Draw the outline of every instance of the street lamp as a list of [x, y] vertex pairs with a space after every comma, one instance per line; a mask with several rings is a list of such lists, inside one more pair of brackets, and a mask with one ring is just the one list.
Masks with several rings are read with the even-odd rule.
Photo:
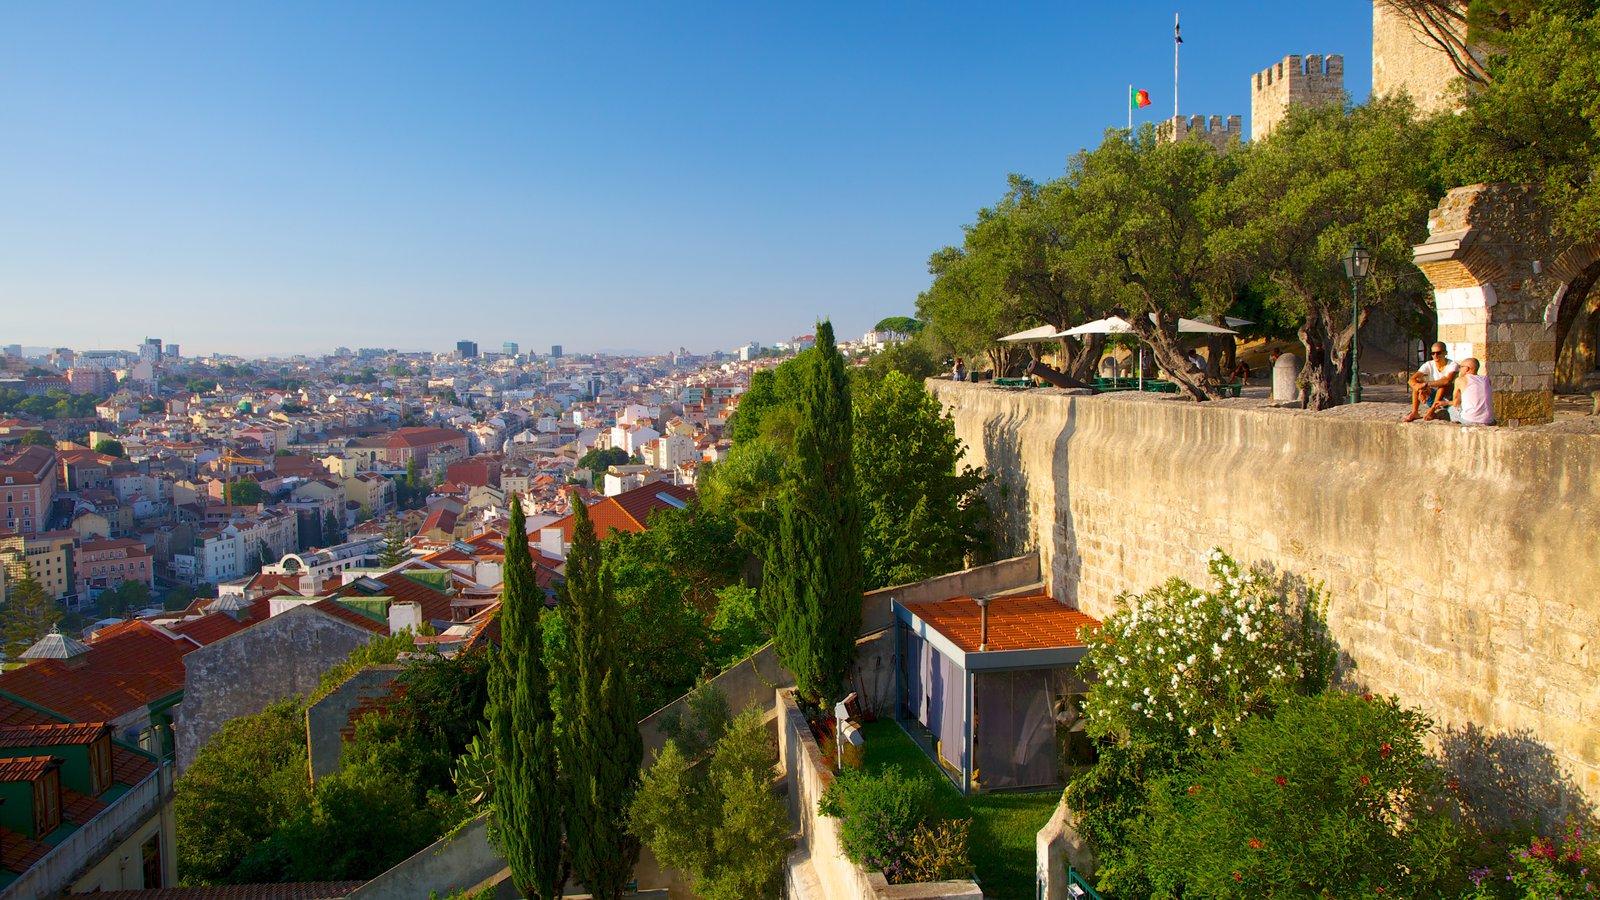
[[1358, 241], [1349, 250], [1342, 260], [1345, 273], [1351, 284], [1352, 300], [1352, 330], [1351, 365], [1349, 391], [1349, 402], [1354, 404], [1361, 402], [1361, 389], [1359, 369], [1359, 282], [1370, 275], [1372, 262], [1371, 253]]

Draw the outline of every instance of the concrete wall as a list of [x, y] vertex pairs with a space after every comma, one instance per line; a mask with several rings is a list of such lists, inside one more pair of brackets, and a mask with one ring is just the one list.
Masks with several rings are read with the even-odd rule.
[[[857, 682], [869, 708], [883, 707], [893, 699], [892, 640], [872, 637], [888, 628], [892, 621], [889, 601], [914, 602], [999, 593], [1019, 589], [1040, 581], [1038, 555], [1030, 553], [908, 585], [888, 587], [865, 594], [863, 605], [862, 640], [858, 641]], [[793, 677], [778, 661], [774, 647], [770, 643], [710, 681], [722, 693], [735, 714], [753, 706], [769, 709], [773, 689], [793, 687]], [[648, 760], [665, 744], [662, 722], [686, 712], [686, 702], [681, 698], [644, 718], [640, 724]]]
[[370, 666], [356, 673], [306, 710], [306, 723], [309, 773], [311, 782], [337, 771], [340, 765], [343, 743], [342, 731], [348, 725], [351, 712], [362, 703], [387, 695], [392, 689], [393, 680], [405, 667], [398, 665]]
[[821, 751], [795, 701], [789, 692], [779, 691], [777, 697], [780, 764], [786, 775], [791, 816], [799, 828], [799, 848], [790, 856], [786, 896], [795, 900], [856, 900], [860, 898], [982, 898], [981, 890], [971, 880], [909, 885], [888, 885], [880, 872], [868, 872], [848, 860], [840, 849], [837, 820], [818, 814], [817, 803], [834, 775], [824, 764]]
[[188, 767], [205, 741], [230, 719], [259, 712], [273, 701], [314, 690], [322, 674], [372, 638], [372, 633], [304, 606], [296, 607], [186, 655], [184, 699], [174, 726], [179, 773]]
[[491, 845], [487, 836], [487, 816], [479, 816], [455, 834], [440, 839], [349, 894], [349, 900], [408, 900], [436, 895], [443, 898], [456, 891], [468, 891], [490, 882], [497, 882], [505, 867], [504, 861]]
[[1086, 876], [1092, 876], [1095, 870], [1092, 853], [1078, 830], [1076, 815], [1067, 804], [1064, 793], [1052, 817], [1036, 836], [1036, 881], [1039, 888], [1039, 900], [1069, 900], [1069, 865]]
[[1010, 392], [986, 386], [930, 380], [930, 387], [953, 414], [958, 435], [997, 482], [992, 495], [1004, 536], [1017, 549], [1037, 547], [1054, 596], [1102, 618], [1115, 610], [1118, 593], [1146, 589], [1173, 575], [1203, 582], [1208, 549], [1218, 545], [1246, 563], [1267, 563], [1289, 576], [1325, 584], [1332, 634], [1357, 667], [1353, 679], [1425, 709], [1443, 728], [1438, 741], [1473, 799], [1491, 806], [1537, 808], [1556, 815], [1575, 802], [1600, 800], [1600, 566], [1600, 420], [1506, 429], [1398, 422], [1401, 407], [1374, 403], [1320, 413], [1268, 408], [1250, 399], [1195, 403], [1147, 395], [1065, 396], [1053, 390]]

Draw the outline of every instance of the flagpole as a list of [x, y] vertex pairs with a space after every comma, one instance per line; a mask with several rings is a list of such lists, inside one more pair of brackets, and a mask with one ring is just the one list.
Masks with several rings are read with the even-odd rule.
[[1179, 49], [1181, 45], [1179, 26], [1179, 14], [1175, 12], [1174, 70], [1174, 120], [1180, 115], [1179, 108], [1179, 94], [1178, 90], [1179, 80]]
[[1131, 135], [1132, 128], [1133, 108], [1134, 104], [1133, 99], [1133, 86], [1130, 82], [1127, 95], [1128, 99], [1128, 129]]

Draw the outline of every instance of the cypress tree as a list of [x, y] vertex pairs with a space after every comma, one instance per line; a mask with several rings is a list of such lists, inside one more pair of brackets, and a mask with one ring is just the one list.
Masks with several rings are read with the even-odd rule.
[[629, 882], [639, 854], [639, 842], [627, 827], [627, 812], [639, 782], [643, 751], [632, 690], [618, 644], [619, 615], [610, 579], [603, 571], [601, 547], [584, 504], [575, 494], [572, 498], [574, 524], [572, 547], [567, 557], [561, 611], [570, 653], [562, 669], [560, 704], [562, 715], [562, 767], [566, 792], [566, 831], [574, 875], [599, 900], [619, 898]]
[[544, 607], [544, 597], [536, 584], [521, 504], [513, 502], [506, 541], [500, 616], [501, 644], [493, 657], [489, 677], [489, 724], [494, 763], [495, 840], [509, 864], [515, 884], [525, 896], [548, 900], [558, 897], [563, 884], [561, 800], [549, 676], [543, 658], [544, 644], [539, 616]]
[[852, 407], [844, 361], [835, 344], [831, 323], [825, 320], [817, 325], [816, 344], [801, 378], [790, 487], [778, 503], [775, 539], [769, 543], [763, 585], [779, 658], [795, 677], [799, 694], [817, 703], [842, 698], [845, 677], [853, 659], [861, 618], [861, 595], [864, 577], [862, 549], [862, 515], [856, 489], [852, 455]]

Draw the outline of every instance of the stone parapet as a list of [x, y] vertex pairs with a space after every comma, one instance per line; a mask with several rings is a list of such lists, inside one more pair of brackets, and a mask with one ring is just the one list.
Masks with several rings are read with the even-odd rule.
[[[1453, 764], [1466, 756], [1465, 745], [1504, 753], [1490, 770], [1549, 781], [1537, 804], [1557, 815], [1581, 798], [1600, 803], [1600, 605], [1592, 587], [1600, 582], [1600, 430], [1587, 420], [1519, 430], [1397, 422], [1403, 407], [1369, 403], [1320, 413], [1274, 408], [1247, 399], [1199, 403], [1123, 394], [1073, 398], [1052, 390], [1009, 392], [987, 386], [935, 381], [928, 384], [949, 411], [974, 463], [986, 468], [1006, 550], [1037, 549], [1053, 595], [1102, 619], [1116, 610], [1119, 593], [1149, 589], [1172, 575], [1204, 583], [1209, 549], [1220, 546], [1246, 563], [1266, 563], [1287, 576], [1325, 585], [1331, 634], [1355, 665], [1353, 679], [1422, 708], [1436, 720]], [[1492, 787], [1469, 776], [1462, 775], [1469, 791]]]

